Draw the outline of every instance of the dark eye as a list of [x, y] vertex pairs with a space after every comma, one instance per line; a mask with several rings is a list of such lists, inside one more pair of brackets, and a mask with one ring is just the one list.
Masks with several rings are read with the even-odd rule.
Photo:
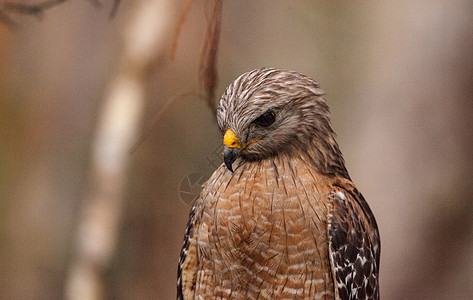
[[254, 124], [265, 127], [270, 125], [274, 123], [276, 119], [276, 115], [275, 114], [272, 110], [268, 110], [253, 121]]

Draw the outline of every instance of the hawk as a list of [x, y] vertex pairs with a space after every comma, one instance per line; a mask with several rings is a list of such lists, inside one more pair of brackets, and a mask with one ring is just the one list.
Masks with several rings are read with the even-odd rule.
[[178, 267], [177, 299], [379, 299], [379, 279], [380, 241], [376, 220], [366, 201], [351, 180], [331, 127], [329, 109], [317, 82], [300, 73], [273, 68], [260, 68], [241, 75], [224, 92], [217, 111], [218, 124], [223, 134], [224, 161], [204, 185], [201, 193], [191, 210]]

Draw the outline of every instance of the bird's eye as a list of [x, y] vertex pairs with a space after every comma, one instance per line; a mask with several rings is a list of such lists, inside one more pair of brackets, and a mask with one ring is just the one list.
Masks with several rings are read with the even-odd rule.
[[276, 119], [276, 115], [275, 114], [272, 110], [268, 110], [253, 121], [254, 124], [265, 127], [270, 125], [274, 123]]

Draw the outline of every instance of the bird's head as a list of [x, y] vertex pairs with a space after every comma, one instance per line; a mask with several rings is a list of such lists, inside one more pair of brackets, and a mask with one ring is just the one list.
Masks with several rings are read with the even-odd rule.
[[218, 124], [224, 136], [224, 160], [228, 169], [233, 172], [232, 163], [239, 157], [248, 161], [260, 160], [282, 154], [297, 155], [309, 151], [315, 152], [320, 164], [327, 165], [327, 156], [331, 156], [331, 151], [339, 153], [330, 124], [330, 118], [329, 109], [323, 97], [323, 92], [319, 87], [318, 83], [306, 76], [295, 72], [272, 68], [261, 68], [246, 73], [237, 78], [226, 90], [221, 98], [217, 113]]

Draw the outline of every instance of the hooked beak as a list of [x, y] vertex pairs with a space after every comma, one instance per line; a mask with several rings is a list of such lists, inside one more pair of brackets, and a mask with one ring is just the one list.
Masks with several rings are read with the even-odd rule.
[[232, 166], [233, 163], [237, 158], [240, 152], [240, 149], [238, 148], [230, 148], [226, 145], [224, 145], [224, 162], [227, 168], [232, 172], [234, 172]]
[[225, 134], [224, 137], [224, 162], [227, 168], [232, 172], [233, 172], [232, 164], [237, 158], [240, 152], [241, 148], [240, 142], [238, 138], [235, 134], [231, 129], [228, 129]]
[[224, 135], [224, 160], [225, 164], [230, 171], [233, 172], [232, 163], [237, 159], [240, 154], [240, 152], [244, 149], [249, 145], [258, 141], [264, 137], [262, 136], [256, 139], [250, 141], [242, 146], [240, 143], [240, 141], [234, 132], [229, 128]]

